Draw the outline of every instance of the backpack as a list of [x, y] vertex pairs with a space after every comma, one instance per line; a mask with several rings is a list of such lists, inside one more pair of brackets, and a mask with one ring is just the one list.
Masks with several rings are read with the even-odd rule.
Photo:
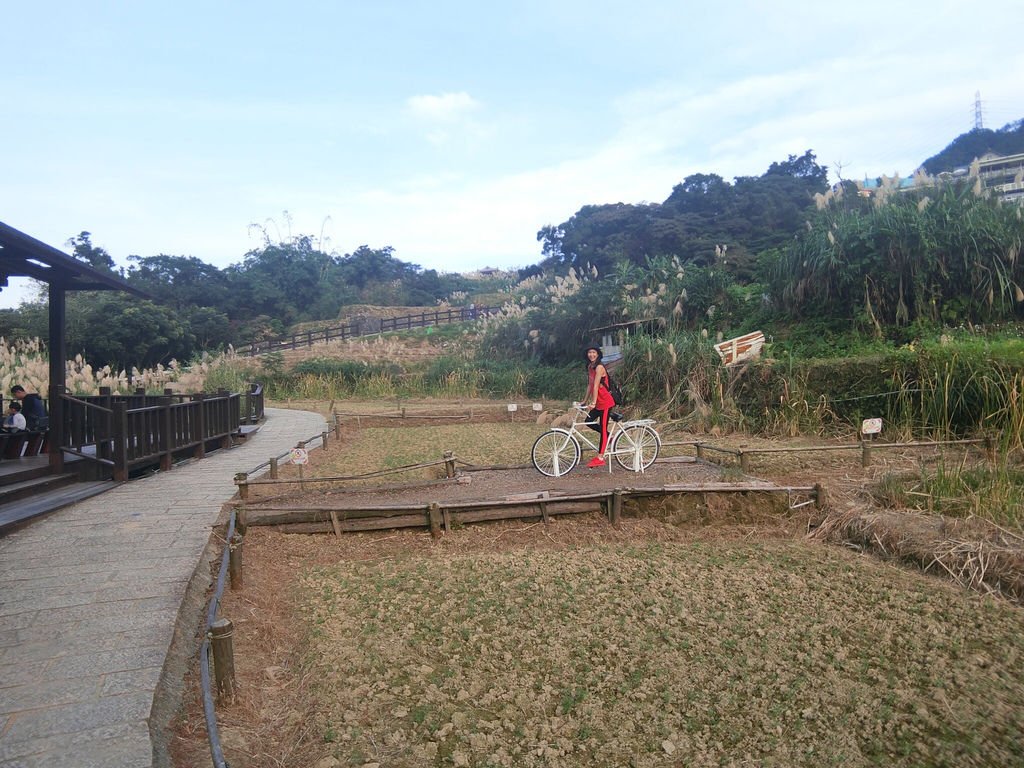
[[617, 383], [612, 378], [609, 373], [606, 380], [607, 388], [615, 401], [615, 405], [625, 405], [625, 399], [621, 389]]

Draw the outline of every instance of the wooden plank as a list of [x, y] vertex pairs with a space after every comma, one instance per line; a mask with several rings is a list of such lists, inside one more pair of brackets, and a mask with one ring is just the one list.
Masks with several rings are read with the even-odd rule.
[[[544, 514], [540, 503], [513, 507], [495, 508], [486, 508], [453, 512], [452, 516], [455, 521], [464, 523], [527, 518], [543, 518]], [[558, 506], [547, 500], [544, 504], [547, 508], [548, 516], [563, 514], [580, 514], [592, 512], [600, 512], [602, 508], [601, 503], [593, 501], [564, 503]]]
[[[420, 514], [386, 518], [377, 518], [361, 520], [339, 521], [340, 529], [344, 532], [353, 532], [373, 530], [381, 530], [412, 527], [417, 528], [428, 528], [429, 524], [425, 512]], [[277, 526], [281, 532], [292, 533], [333, 533], [333, 525], [329, 522], [311, 523], [297, 523], [281, 524]]]
[[414, 513], [425, 514], [425, 504], [416, 504], [387, 509], [375, 508], [349, 509], [279, 508], [269, 510], [248, 506], [244, 507], [249, 525], [278, 525], [287, 523], [330, 522], [331, 512], [335, 512], [340, 522], [364, 519], [398, 517]]

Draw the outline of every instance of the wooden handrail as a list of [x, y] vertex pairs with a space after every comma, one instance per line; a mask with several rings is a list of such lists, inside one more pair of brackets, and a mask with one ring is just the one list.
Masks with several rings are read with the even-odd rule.
[[130, 395], [113, 395], [107, 390], [96, 396], [75, 397], [63, 394], [61, 444], [53, 449], [90, 460], [97, 466], [111, 469], [114, 480], [125, 481], [133, 467], [158, 464], [163, 471], [171, 468], [174, 456], [190, 451], [194, 457], [201, 459], [208, 447], [229, 447], [232, 436], [239, 434], [242, 423], [251, 423], [263, 418], [262, 386], [252, 384], [246, 396], [246, 411], [243, 418], [241, 404], [243, 395], [224, 391], [214, 394], [176, 394], [166, 391], [161, 397], [138, 393]]
[[[379, 331], [361, 333], [357, 323], [347, 323], [343, 325], [330, 327], [319, 330], [285, 335], [241, 345], [238, 349], [238, 353], [253, 356], [273, 351], [298, 348], [332, 340], [374, 335]], [[451, 308], [444, 310], [427, 311], [391, 318], [380, 318], [380, 332], [408, 329], [475, 320], [493, 314], [501, 309], [500, 305], [467, 308]]]

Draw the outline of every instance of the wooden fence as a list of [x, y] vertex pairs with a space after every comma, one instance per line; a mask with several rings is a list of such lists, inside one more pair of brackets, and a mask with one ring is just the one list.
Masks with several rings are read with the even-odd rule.
[[100, 395], [79, 397], [61, 395], [62, 443], [58, 449], [94, 463], [98, 475], [108, 475], [119, 481], [127, 480], [130, 470], [144, 466], [158, 466], [165, 471], [170, 469], [174, 460], [188, 455], [201, 459], [209, 449], [231, 446], [232, 437], [241, 434], [243, 425], [254, 424], [264, 417], [263, 387], [254, 383], [246, 393], [178, 394], [166, 389], [162, 396], [147, 395], [143, 389], [131, 395], [113, 395], [109, 388], [101, 388]]
[[289, 349], [294, 349], [337, 340], [342, 340], [381, 333], [470, 321], [493, 314], [499, 310], [501, 306], [471, 307], [428, 310], [418, 313], [392, 318], [360, 318], [349, 323], [319, 330], [293, 334], [250, 343], [239, 348], [238, 353], [251, 356]]

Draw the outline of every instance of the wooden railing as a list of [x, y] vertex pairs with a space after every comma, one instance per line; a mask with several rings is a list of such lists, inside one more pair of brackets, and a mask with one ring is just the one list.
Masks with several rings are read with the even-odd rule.
[[230, 447], [232, 436], [240, 433], [242, 425], [255, 423], [263, 418], [264, 404], [262, 386], [254, 384], [247, 393], [181, 394], [166, 390], [162, 396], [148, 395], [142, 390], [130, 395], [113, 395], [108, 388], [101, 388], [101, 395], [79, 397], [61, 395], [62, 443], [59, 450], [95, 463], [99, 475], [108, 475], [119, 481], [127, 480], [130, 470], [144, 466], [158, 466], [165, 471], [170, 469], [175, 459], [189, 456], [201, 459], [209, 448]]
[[487, 307], [437, 309], [393, 318], [363, 318], [343, 325], [288, 335], [250, 343], [239, 348], [238, 353], [252, 356], [281, 350], [298, 348], [338, 340], [342, 340], [391, 331], [407, 330], [431, 326], [471, 321], [497, 312], [501, 307], [496, 305]]

